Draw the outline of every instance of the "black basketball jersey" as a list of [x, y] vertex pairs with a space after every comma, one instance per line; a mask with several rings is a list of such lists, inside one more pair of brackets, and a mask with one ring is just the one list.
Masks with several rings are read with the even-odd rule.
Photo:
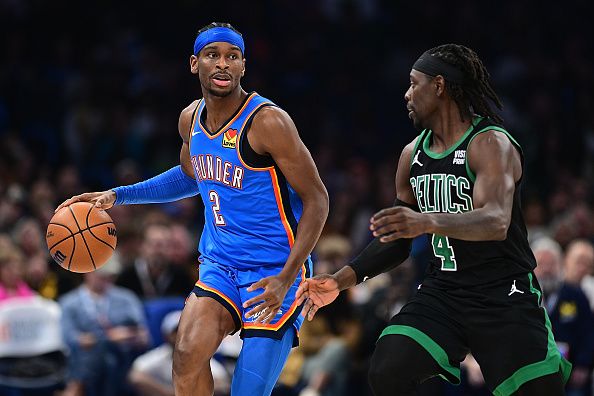
[[[516, 274], [529, 272], [537, 265], [527, 240], [527, 233], [520, 205], [520, 188], [522, 177], [515, 186], [511, 221], [506, 239], [502, 241], [465, 241], [441, 235], [430, 234], [429, 238], [433, 254], [427, 272], [426, 281], [437, 286], [450, 287], [474, 286], [487, 283]], [[486, 117], [476, 117], [469, 128], [459, 140], [445, 152], [437, 153], [431, 151], [432, 131], [424, 130], [417, 140], [410, 164], [410, 182], [421, 213], [461, 213], [473, 210], [473, 192], [475, 177], [466, 160], [466, 152], [469, 145], [478, 134], [491, 130], [503, 132], [518, 150], [524, 163], [521, 147], [507, 131]]]

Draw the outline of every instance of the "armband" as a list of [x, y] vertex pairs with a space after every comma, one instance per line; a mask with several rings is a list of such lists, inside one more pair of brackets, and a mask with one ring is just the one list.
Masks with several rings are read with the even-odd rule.
[[[412, 239], [398, 239], [394, 241], [385, 243], [380, 241], [378, 236], [366, 246], [361, 253], [352, 260], [349, 265], [355, 272], [358, 284], [366, 280], [388, 271], [399, 265], [407, 259], [410, 253], [412, 243]], [[406, 206], [418, 212], [418, 207], [406, 203], [397, 199], [394, 206]]]

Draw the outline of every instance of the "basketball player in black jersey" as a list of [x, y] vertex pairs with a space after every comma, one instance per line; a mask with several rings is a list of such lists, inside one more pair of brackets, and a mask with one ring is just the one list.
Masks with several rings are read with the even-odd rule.
[[372, 217], [370, 228], [376, 238], [351, 263], [332, 275], [325, 274], [305, 281], [297, 293], [305, 303], [304, 311], [310, 320], [319, 308], [332, 302], [341, 291], [395, 267], [408, 257], [412, 239], [422, 234], [429, 234], [433, 252], [425, 277], [417, 292], [382, 332], [372, 359], [369, 378], [374, 393], [379, 396], [416, 394], [416, 386], [428, 378], [439, 376], [455, 384], [460, 382], [460, 362], [471, 352], [480, 365], [487, 385], [495, 395], [561, 395], [572, 366], [557, 351], [548, 316], [541, 306], [541, 290], [532, 271], [536, 263], [527, 241], [525, 224], [521, 213], [519, 193], [523, 172], [523, 152], [515, 140], [501, 125], [501, 119], [491, 108], [490, 101], [500, 109], [502, 104], [489, 83], [489, 74], [475, 52], [461, 45], [447, 44], [428, 50], [416, 61], [410, 74], [410, 86], [405, 95], [407, 110], [420, 135], [402, 151], [396, 174], [397, 199], [394, 207], [382, 210]]

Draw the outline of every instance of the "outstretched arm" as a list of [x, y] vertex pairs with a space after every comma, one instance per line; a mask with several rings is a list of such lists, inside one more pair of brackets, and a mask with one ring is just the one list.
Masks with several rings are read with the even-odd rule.
[[55, 212], [75, 202], [92, 202], [100, 209], [108, 209], [115, 205], [132, 204], [157, 203], [170, 202], [197, 195], [198, 189], [193, 174], [189, 152], [189, 140], [192, 117], [196, 105], [196, 101], [181, 112], [178, 126], [178, 130], [183, 141], [180, 153], [180, 165], [172, 168], [167, 171], [148, 180], [131, 185], [118, 187], [107, 191], [87, 193], [81, 194], [68, 199], [56, 208]]
[[[400, 239], [387, 243], [382, 242], [379, 238], [375, 238], [352, 262], [332, 275], [323, 274], [307, 280], [301, 284], [297, 292], [298, 305], [305, 301], [304, 311], [310, 321], [319, 308], [332, 302], [338, 295], [340, 291], [347, 289], [359, 283], [391, 269], [402, 263], [409, 255], [411, 243], [410, 239]], [[416, 206], [416, 201], [409, 181], [411, 156], [415, 145], [416, 139], [404, 148], [399, 160], [395, 181], [397, 196], [396, 208], [402, 207], [408, 209]]]
[[[258, 315], [258, 321], [266, 323], [273, 319], [281, 304], [288, 290], [295, 280], [300, 269], [313, 249], [320, 235], [328, 213], [329, 201], [327, 192], [320, 178], [314, 162], [308, 150], [299, 137], [296, 127], [287, 112], [275, 107], [266, 107], [259, 111], [255, 117], [248, 137], [250, 145], [257, 153], [271, 156], [282, 172], [287, 181], [303, 201], [303, 211], [297, 227], [295, 238], [288, 258], [282, 270], [277, 276], [265, 278], [253, 284], [248, 290], [264, 289], [263, 293], [245, 302], [244, 307], [248, 307], [254, 304], [259, 304], [246, 314], [247, 317]], [[258, 314], [265, 311], [265, 315]]]
[[373, 218], [371, 227], [375, 236], [381, 236], [381, 242], [387, 242], [402, 238], [411, 238], [426, 233], [437, 234], [468, 241], [505, 240], [510, 223], [515, 185], [522, 173], [520, 155], [508, 138], [502, 132], [488, 131], [479, 135], [473, 140], [468, 149], [468, 159], [470, 168], [476, 175], [473, 193], [473, 210], [464, 213], [454, 214], [441, 213], [421, 214], [402, 208], [391, 208], [380, 211]]

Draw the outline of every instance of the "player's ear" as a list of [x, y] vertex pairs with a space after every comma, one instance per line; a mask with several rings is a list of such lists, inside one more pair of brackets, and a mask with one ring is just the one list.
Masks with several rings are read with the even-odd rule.
[[243, 58], [243, 62], [241, 76], [243, 77], [245, 73], [245, 68], [246, 60], [247, 59]]
[[445, 81], [443, 77], [444, 76], [438, 75], [433, 79], [433, 83], [435, 88], [435, 92], [438, 97], [442, 96], [445, 90]]
[[198, 74], [198, 60], [197, 56], [193, 55], [191, 55], [190, 58], [190, 70], [192, 74]]

